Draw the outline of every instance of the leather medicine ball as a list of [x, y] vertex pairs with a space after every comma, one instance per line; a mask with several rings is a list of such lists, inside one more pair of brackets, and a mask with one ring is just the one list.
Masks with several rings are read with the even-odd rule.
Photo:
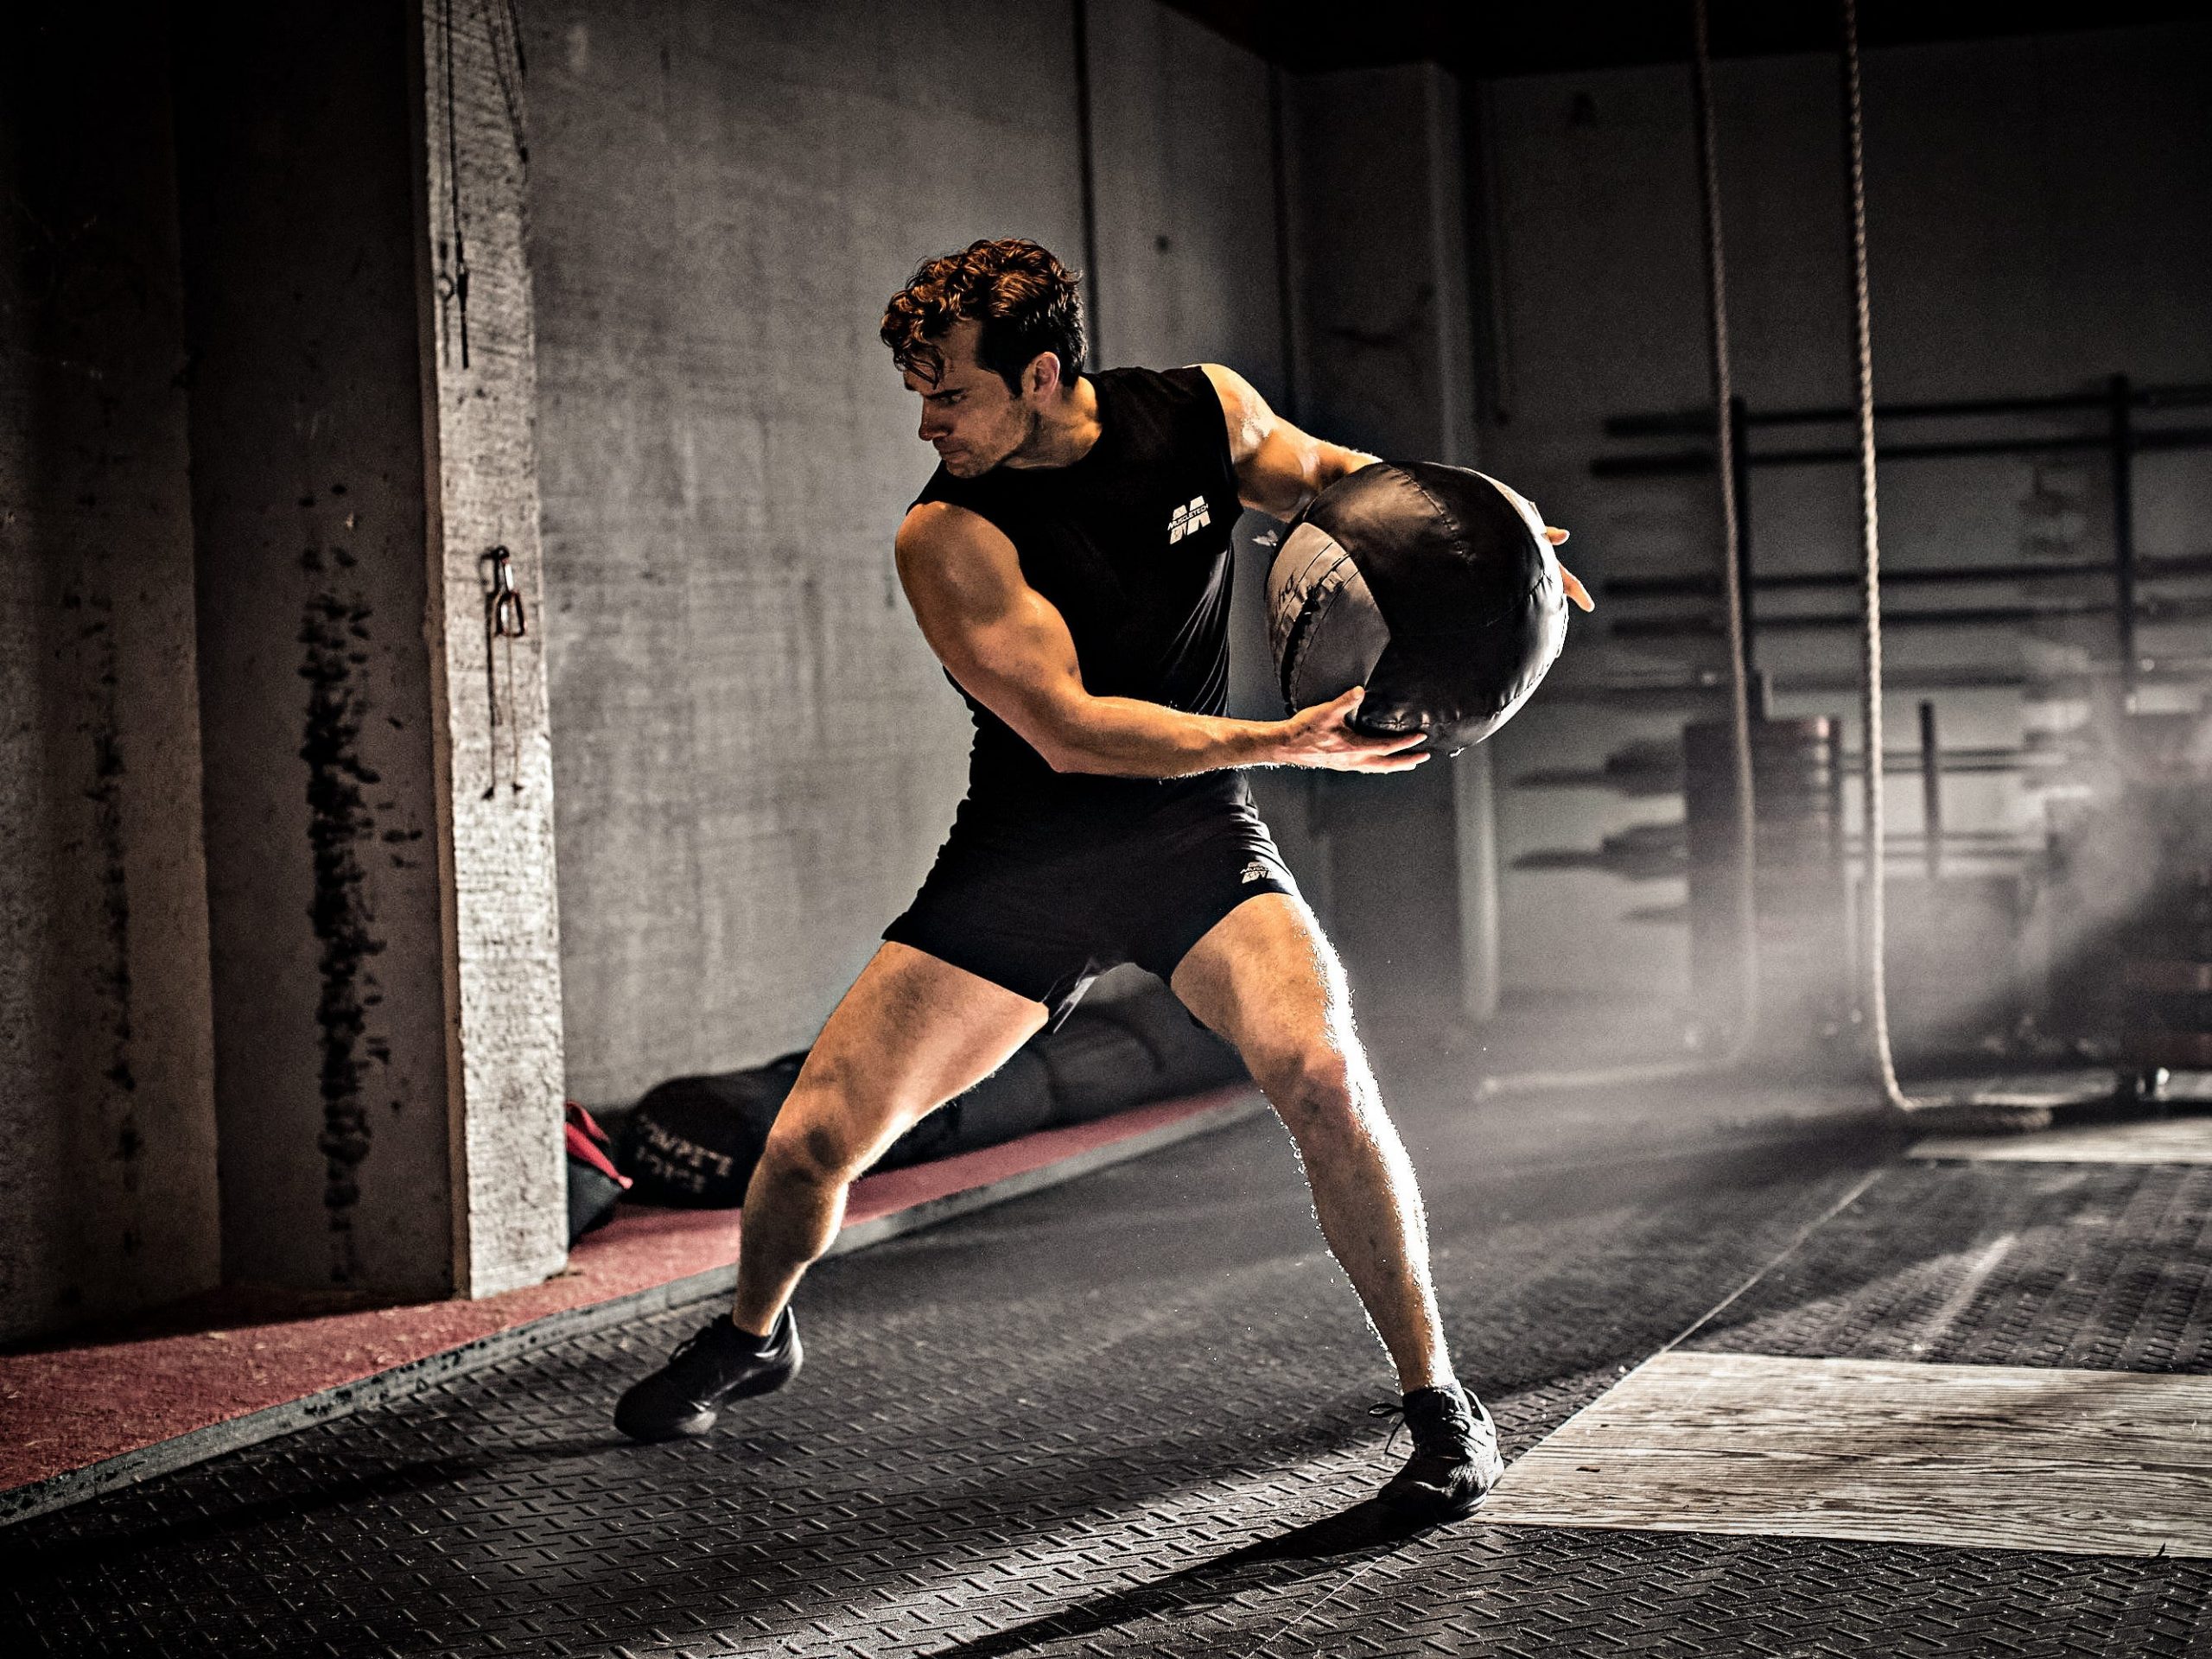
[[1428, 733], [1427, 749], [1453, 752], [1484, 739], [1510, 719], [1534, 691], [1565, 642], [1567, 604], [1556, 557], [1533, 505], [1484, 474], [1435, 462], [1372, 464], [1325, 488], [1287, 531], [1272, 563], [1268, 587], [1270, 634], [1281, 691], [1294, 713], [1364, 683], [1368, 693], [1351, 724], [1366, 735]]

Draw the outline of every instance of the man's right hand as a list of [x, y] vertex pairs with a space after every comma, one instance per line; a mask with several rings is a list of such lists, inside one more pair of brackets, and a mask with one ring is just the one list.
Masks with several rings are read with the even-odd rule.
[[1277, 765], [1355, 772], [1382, 772], [1408, 771], [1429, 759], [1428, 752], [1413, 753], [1427, 740], [1424, 733], [1370, 738], [1352, 729], [1346, 721], [1363, 700], [1364, 688], [1353, 688], [1331, 702], [1306, 709], [1279, 723], [1279, 738], [1270, 760]]

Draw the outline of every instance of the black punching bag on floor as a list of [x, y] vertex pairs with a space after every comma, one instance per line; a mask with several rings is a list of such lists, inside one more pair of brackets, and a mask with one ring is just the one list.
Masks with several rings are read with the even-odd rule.
[[1427, 748], [1452, 753], [1484, 739], [1510, 719], [1535, 689], [1565, 641], [1567, 604], [1556, 558], [1533, 505], [1484, 474], [1435, 462], [1372, 464], [1325, 488], [1284, 535], [1268, 581], [1270, 633], [1282, 693], [1294, 712], [1364, 683], [1368, 693], [1351, 724], [1370, 736], [1427, 732]]

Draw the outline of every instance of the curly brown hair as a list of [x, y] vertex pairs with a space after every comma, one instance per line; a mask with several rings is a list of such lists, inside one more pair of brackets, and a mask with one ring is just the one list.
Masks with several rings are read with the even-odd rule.
[[980, 239], [963, 250], [925, 260], [888, 305], [880, 331], [899, 367], [933, 384], [944, 374], [943, 352], [936, 343], [957, 322], [974, 320], [981, 324], [976, 358], [1019, 396], [1022, 372], [1043, 352], [1057, 355], [1063, 385], [1072, 385], [1083, 366], [1085, 342], [1079, 273], [1068, 270], [1052, 253], [1037, 243], [1021, 238]]

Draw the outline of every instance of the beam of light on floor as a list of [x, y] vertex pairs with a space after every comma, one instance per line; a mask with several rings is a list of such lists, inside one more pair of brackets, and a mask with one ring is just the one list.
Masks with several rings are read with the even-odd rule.
[[1935, 1365], [1676, 1351], [1650, 1360], [1516, 1463], [1479, 1512], [1491, 1524], [1838, 1538], [1957, 1548], [2212, 1558], [2212, 1377], [2032, 1368]]

